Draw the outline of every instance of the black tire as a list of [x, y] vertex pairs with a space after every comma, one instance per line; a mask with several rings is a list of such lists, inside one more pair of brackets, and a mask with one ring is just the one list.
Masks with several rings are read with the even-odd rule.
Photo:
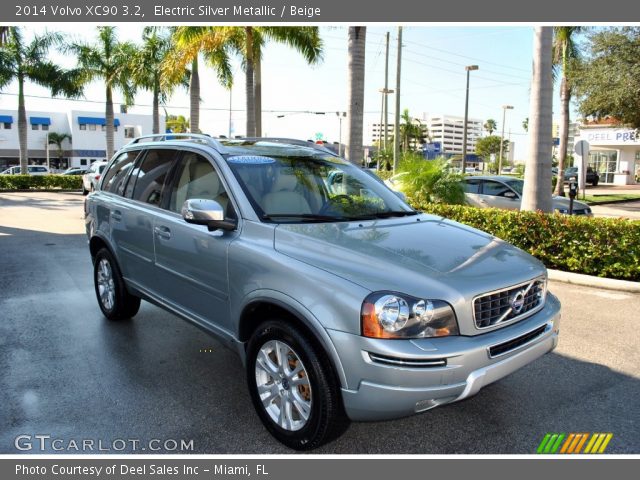
[[[344, 410], [338, 380], [324, 351], [316, 346], [302, 331], [281, 320], [274, 319], [265, 322], [256, 329], [247, 346], [247, 380], [251, 398], [257, 413], [266, 428], [278, 441], [295, 450], [311, 450], [340, 436], [350, 424]], [[261, 349], [274, 341], [283, 342], [302, 362], [310, 388], [310, 413], [306, 422], [300, 429], [294, 431], [283, 428], [272, 418], [263, 405], [257, 385], [256, 362]]]
[[88, 195], [89, 191], [84, 187], [84, 183], [83, 182], [82, 189], [82, 195], [84, 196]]
[[[99, 250], [94, 259], [94, 284], [97, 301], [104, 316], [110, 320], [118, 320], [127, 319], [135, 316], [140, 307], [141, 299], [129, 293], [127, 289], [116, 261], [110, 251], [106, 247]], [[112, 282], [106, 281], [112, 294], [110, 302], [103, 299], [100, 292], [99, 276], [105, 267], [110, 269]]]

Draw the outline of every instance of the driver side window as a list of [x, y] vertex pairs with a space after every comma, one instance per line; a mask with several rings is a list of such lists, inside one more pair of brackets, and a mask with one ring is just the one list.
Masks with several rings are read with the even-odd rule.
[[183, 205], [186, 200], [195, 198], [202, 199], [215, 200], [221, 205], [225, 212], [225, 217], [235, 218], [235, 214], [227, 193], [222, 183], [218, 174], [208, 160], [199, 154], [186, 152], [181, 160], [176, 173], [176, 180], [172, 187], [170, 195], [169, 210], [180, 213]]
[[483, 185], [483, 194], [486, 195], [493, 196], [504, 197], [507, 192], [511, 192], [511, 189], [505, 185], [499, 182], [491, 181], [485, 181]]

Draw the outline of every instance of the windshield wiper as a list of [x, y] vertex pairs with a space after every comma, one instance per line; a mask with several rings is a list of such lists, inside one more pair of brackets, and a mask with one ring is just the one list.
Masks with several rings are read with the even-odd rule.
[[263, 214], [261, 218], [264, 220], [268, 220], [271, 221], [275, 218], [286, 219], [299, 219], [311, 221], [326, 222], [345, 220], [345, 217], [327, 215], [294, 213], [288, 214]]
[[417, 215], [420, 212], [412, 210], [410, 211], [389, 211], [377, 212], [363, 215], [359, 216], [349, 217], [349, 219], [355, 220], [378, 219], [382, 219], [396, 217], [401, 217]]

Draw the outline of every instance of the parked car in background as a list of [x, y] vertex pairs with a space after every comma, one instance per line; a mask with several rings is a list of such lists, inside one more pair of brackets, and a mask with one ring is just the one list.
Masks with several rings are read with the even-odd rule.
[[[266, 429], [287, 447], [303, 450], [313, 449], [341, 434], [351, 420], [386, 420], [415, 414], [474, 396], [481, 388], [519, 369], [557, 347], [560, 322], [560, 303], [547, 289], [547, 272], [543, 264], [529, 254], [488, 234], [444, 218], [415, 211], [379, 181], [342, 158], [316, 147], [255, 139], [218, 140], [198, 134], [170, 134], [136, 139], [113, 157], [94, 192], [85, 199], [85, 222], [94, 271], [94, 285], [98, 306], [107, 319], [120, 320], [135, 316], [144, 298], [208, 331], [241, 356], [251, 400]], [[210, 388], [226, 388], [219, 375], [211, 371]], [[121, 348], [143, 348], [136, 339]]]
[[88, 193], [96, 190], [100, 179], [103, 172], [108, 162], [104, 161], [94, 161], [83, 176], [82, 194], [87, 195]]
[[62, 175], [84, 175], [87, 171], [86, 169], [78, 167], [71, 167], [63, 172]]
[[[591, 167], [587, 167], [586, 176], [585, 180], [587, 184], [591, 184], [593, 186], [597, 186], [599, 182], [599, 176]], [[564, 182], [569, 182], [573, 178], [577, 178], [578, 174], [578, 167], [568, 167], [564, 173]]]
[[[48, 167], [43, 165], [30, 165], [27, 167], [29, 175], [46, 175], [50, 173]], [[21, 166], [15, 166], [7, 169], [0, 173], [3, 174], [14, 175], [21, 174]]]
[[[519, 210], [521, 206], [521, 200], [524, 183], [522, 179], [506, 176], [476, 176], [465, 178], [464, 183], [465, 196], [467, 203], [475, 207], [482, 208], [499, 208], [513, 210]], [[553, 209], [559, 213], [565, 214], [569, 214], [569, 199], [565, 197], [555, 196], [552, 199]], [[574, 201], [573, 206], [573, 214], [591, 216], [592, 212], [588, 205], [578, 201]]]

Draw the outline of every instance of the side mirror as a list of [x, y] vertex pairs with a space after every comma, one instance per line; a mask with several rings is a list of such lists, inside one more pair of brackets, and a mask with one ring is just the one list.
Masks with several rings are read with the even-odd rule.
[[504, 193], [504, 197], [507, 198], [514, 200], [517, 199], [517, 195], [515, 192], [511, 191], [508, 191]]
[[225, 220], [224, 211], [223, 207], [217, 202], [213, 200], [203, 199], [189, 199], [184, 202], [181, 211], [183, 219], [188, 223], [202, 225], [206, 225], [209, 231], [219, 230], [231, 231], [237, 229], [237, 224], [235, 221]]

